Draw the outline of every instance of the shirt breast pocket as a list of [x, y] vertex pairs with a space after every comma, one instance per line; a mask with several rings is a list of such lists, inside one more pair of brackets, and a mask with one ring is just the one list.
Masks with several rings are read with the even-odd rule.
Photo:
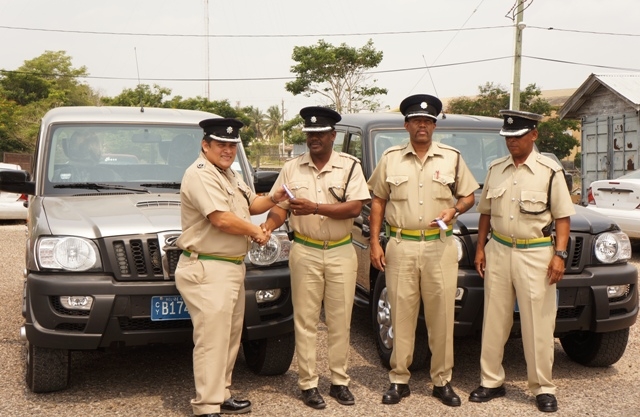
[[409, 176], [401, 175], [391, 176], [387, 177], [386, 181], [389, 185], [390, 189], [390, 199], [400, 201], [408, 199], [408, 184]]
[[487, 192], [486, 198], [491, 201], [491, 216], [496, 217], [502, 217], [503, 208], [501, 207], [506, 189], [507, 188], [489, 188]]
[[310, 198], [310, 194], [309, 183], [306, 181], [294, 181], [287, 183], [288, 187], [292, 192], [296, 198], [301, 198], [310, 199], [312, 202], [316, 200]]
[[543, 191], [523, 190], [521, 192], [519, 206], [520, 204], [520, 212], [525, 214], [534, 215], [538, 215], [544, 213], [548, 209], [547, 205], [548, 197], [547, 192]]
[[432, 178], [432, 191], [434, 199], [443, 199], [447, 200], [452, 199], [453, 195], [452, 188], [455, 181], [453, 177], [445, 176], [447, 175], [434, 174]]
[[335, 202], [341, 202], [346, 201], [345, 191], [344, 184], [341, 182], [334, 182], [329, 185], [329, 191], [335, 200]]

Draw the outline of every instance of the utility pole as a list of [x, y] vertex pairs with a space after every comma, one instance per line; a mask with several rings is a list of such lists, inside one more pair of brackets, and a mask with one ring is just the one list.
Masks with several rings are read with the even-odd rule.
[[208, 0], [204, 0], [204, 11], [205, 39], [205, 74], [206, 78], [205, 87], [205, 97], [210, 101], [210, 75], [209, 68], [210, 64], [209, 59], [209, 4]]
[[520, 110], [520, 90], [521, 72], [522, 38], [523, 31], [526, 26], [523, 22], [524, 4], [525, 0], [518, 0], [517, 12], [516, 12], [514, 61], [513, 70], [512, 87], [510, 99], [510, 110]]
[[281, 114], [282, 116], [282, 156], [286, 158], [285, 145], [285, 130], [284, 132], [285, 116], [284, 101], [282, 98], [281, 102], [282, 110]]

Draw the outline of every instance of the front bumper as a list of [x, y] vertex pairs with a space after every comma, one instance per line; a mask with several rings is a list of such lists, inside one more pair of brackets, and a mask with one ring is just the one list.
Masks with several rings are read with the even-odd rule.
[[[561, 282], [557, 284], [559, 298], [555, 332], [556, 337], [575, 331], [609, 332], [628, 328], [636, 322], [638, 311], [638, 271], [632, 264], [616, 264], [586, 267], [580, 274], [566, 274]], [[483, 280], [474, 269], [459, 268], [458, 287], [464, 289], [463, 299], [456, 302], [455, 317], [455, 336], [470, 336], [480, 334], [482, 330], [482, 324], [484, 297]], [[617, 299], [608, 299], [607, 286], [629, 284], [630, 288], [628, 294]], [[520, 334], [519, 314], [514, 312], [513, 337]]]
[[[85, 349], [185, 342], [192, 340], [192, 325], [190, 320], [150, 321], [151, 296], [174, 295], [179, 294], [173, 281], [137, 282], [118, 282], [108, 275], [70, 275], [31, 273], [26, 278], [23, 305], [23, 314], [25, 318], [25, 333], [28, 341], [37, 346], [62, 349]], [[293, 319], [288, 268], [284, 266], [259, 269], [248, 267], [245, 283], [246, 295], [245, 323], [243, 330], [243, 340], [251, 340], [293, 332]], [[67, 310], [57, 301], [61, 295], [92, 295], [95, 301], [90, 311]], [[255, 296], [256, 290], [280, 288], [283, 294], [278, 300], [258, 306]]]

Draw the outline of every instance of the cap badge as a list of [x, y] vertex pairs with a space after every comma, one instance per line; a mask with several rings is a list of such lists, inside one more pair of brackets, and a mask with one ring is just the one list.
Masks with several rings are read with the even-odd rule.
[[513, 118], [509, 117], [507, 120], [508, 125], [509, 124], [513, 124], [514, 122]]
[[422, 102], [420, 105], [420, 106], [422, 109], [426, 109], [428, 105], [427, 104], [426, 102]]
[[227, 127], [226, 131], [229, 135], [230, 134], [233, 132], [233, 127], [229, 126], [230, 127]]
[[312, 123], [316, 123], [317, 122], [317, 118], [314, 116], [312, 116], [310, 120]]

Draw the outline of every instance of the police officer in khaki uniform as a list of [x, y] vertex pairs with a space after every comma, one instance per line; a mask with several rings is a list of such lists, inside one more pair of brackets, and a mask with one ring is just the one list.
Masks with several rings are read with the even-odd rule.
[[334, 125], [342, 118], [336, 111], [321, 107], [306, 107], [300, 111], [304, 124], [309, 152], [286, 162], [274, 186], [275, 191], [285, 184], [295, 197], [271, 209], [265, 227], [269, 231], [281, 226], [289, 214], [289, 226], [294, 230], [294, 240], [289, 259], [294, 315], [296, 350], [299, 372], [298, 384], [302, 392], [303, 400], [306, 405], [316, 409], [325, 408], [326, 404], [318, 390], [318, 375], [316, 371], [316, 350], [317, 324], [323, 303], [328, 334], [328, 352], [331, 383], [329, 394], [342, 405], [353, 405], [355, 400], [348, 387], [350, 379], [347, 373], [349, 349], [351, 316], [354, 299], [357, 270], [357, 255], [351, 243], [351, 234], [354, 218], [360, 215], [363, 205], [369, 201], [370, 197], [359, 161], [350, 155], [333, 151], [333, 145], [336, 135]]
[[[432, 141], [432, 135], [443, 103], [436, 97], [421, 94], [411, 96], [402, 101], [399, 109], [405, 117], [405, 129], [409, 132], [410, 142], [406, 145], [392, 147], [384, 153], [368, 183], [373, 195], [371, 214], [371, 236], [379, 236], [382, 222], [386, 215], [388, 241], [385, 255], [378, 239], [371, 239], [371, 261], [374, 267], [385, 272], [394, 334], [394, 343], [391, 357], [390, 386], [381, 399], [384, 404], [395, 404], [410, 395], [409, 383], [418, 314], [422, 298], [431, 353], [431, 378], [434, 385], [432, 395], [448, 406], [461, 406], [461, 400], [450, 385], [453, 365], [453, 341], [455, 298], [457, 286], [457, 250], [452, 235], [452, 225], [457, 215], [466, 211], [474, 205], [474, 191], [479, 187], [458, 151], [454, 148]], [[442, 221], [444, 229], [440, 227], [434, 218]]]
[[[552, 369], [554, 357], [554, 332], [557, 306], [556, 283], [563, 278], [570, 227], [570, 217], [575, 211], [560, 167], [552, 160], [534, 151], [534, 143], [538, 136], [537, 123], [543, 116], [528, 112], [503, 110], [504, 124], [500, 134], [504, 136], [510, 155], [496, 160], [490, 166], [478, 207], [480, 215], [478, 236], [487, 236], [491, 230], [491, 240], [478, 239], [475, 261], [476, 268], [484, 280], [484, 317], [481, 359], [481, 385], [469, 395], [472, 402], [483, 402], [506, 395], [504, 385], [505, 375], [502, 363], [504, 348], [512, 327], [515, 299], [520, 313], [522, 339], [527, 367], [529, 389], [535, 394], [538, 410], [546, 412], [557, 411], [556, 388], [552, 381]], [[555, 221], [555, 240], [550, 235], [550, 225]]]
[[259, 226], [251, 224], [250, 215], [262, 213], [287, 197], [283, 189], [275, 191], [271, 197], [258, 197], [231, 167], [237, 152], [237, 146], [241, 141], [238, 130], [244, 125], [239, 120], [216, 118], [199, 122], [205, 133], [201, 144], [202, 151], [198, 158], [185, 172], [181, 188], [181, 220], [183, 232], [176, 243], [183, 251], [176, 269], [176, 285], [186, 304], [194, 326], [193, 337], [194, 342], [193, 363], [196, 391], [196, 398], [191, 401], [194, 414], [198, 416], [217, 416], [221, 413], [241, 414], [251, 411], [251, 402], [233, 399], [229, 390], [232, 380], [232, 371], [239, 347], [244, 313], [245, 300], [244, 283], [245, 271], [244, 258], [251, 240], [264, 245], [269, 238]]

